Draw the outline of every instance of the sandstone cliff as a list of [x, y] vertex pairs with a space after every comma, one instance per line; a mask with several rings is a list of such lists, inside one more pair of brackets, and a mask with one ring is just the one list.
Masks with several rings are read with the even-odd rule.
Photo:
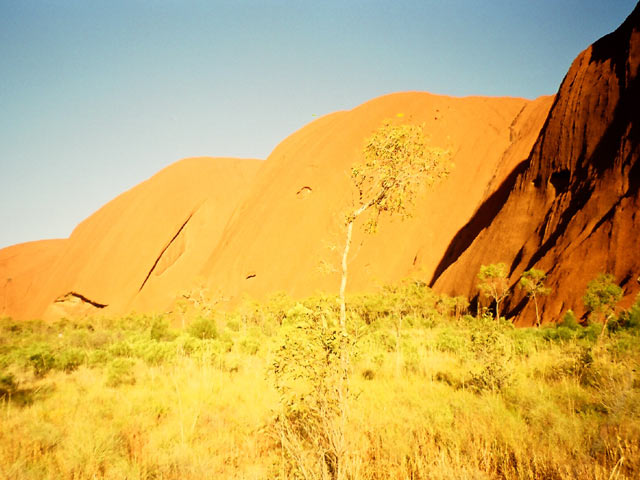
[[[489, 198], [472, 219], [454, 238], [432, 281], [437, 290], [472, 296], [476, 294], [474, 275], [482, 264], [504, 261], [510, 266], [510, 281], [513, 287], [523, 271], [532, 267], [547, 271], [552, 294], [545, 299], [542, 308], [545, 321], [556, 321], [570, 307], [581, 316], [584, 312], [582, 298], [588, 282], [600, 272], [614, 273], [624, 290], [628, 305], [639, 291], [640, 258], [638, 254], [638, 235], [640, 231], [640, 168], [638, 164], [640, 149], [640, 94], [638, 72], [640, 61], [640, 6], [637, 6], [624, 23], [614, 32], [599, 40], [579, 55], [573, 63], [561, 86], [549, 115], [522, 172], [518, 175], [504, 202]], [[525, 324], [533, 322], [533, 306], [517, 291], [506, 305], [508, 313], [518, 316], [519, 323]]]

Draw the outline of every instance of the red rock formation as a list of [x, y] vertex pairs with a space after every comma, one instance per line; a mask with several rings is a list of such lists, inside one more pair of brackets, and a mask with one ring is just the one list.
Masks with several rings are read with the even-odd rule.
[[11, 316], [23, 319], [37, 318], [42, 315], [42, 311], [38, 309], [33, 301], [34, 297], [38, 296], [43, 284], [50, 274], [51, 268], [64, 249], [66, 240], [47, 240], [30, 242], [16, 245], [0, 250], [0, 316]]
[[[265, 162], [229, 160], [195, 159], [181, 161], [113, 200], [80, 224], [63, 244], [30, 290], [28, 312], [16, 302], [7, 303], [7, 313], [17, 318], [36, 315], [48, 318], [95, 313], [123, 314], [132, 310], [148, 312], [168, 310], [180, 291], [205, 283], [215, 296], [236, 299], [246, 293], [258, 297], [282, 290], [299, 297], [320, 290], [337, 292], [337, 274], [325, 271], [338, 263], [338, 250], [343, 245], [343, 214], [349, 207], [352, 194], [348, 177], [350, 166], [359, 159], [364, 139], [387, 118], [401, 116], [405, 122], [424, 123], [430, 144], [451, 149], [456, 166], [446, 181], [418, 200], [415, 217], [408, 222], [384, 222], [375, 237], [356, 235], [349, 290], [368, 289], [412, 275], [430, 278], [455, 232], [467, 222], [483, 198], [505, 182], [513, 182], [513, 173], [526, 157], [540, 129], [553, 99], [545, 96], [535, 101], [513, 98], [455, 98], [412, 92], [390, 95], [375, 99], [353, 110], [331, 114], [308, 125], [282, 142]], [[27, 298], [24, 289], [13, 290], [9, 296]]]
[[[175, 163], [144, 182], [114, 199], [80, 224], [68, 239], [55, 244], [55, 250], [44, 244], [47, 256], [41, 260], [31, 255], [41, 244], [27, 244], [0, 251], [0, 259], [9, 258], [4, 264], [0, 261], [0, 279], [17, 272], [30, 279], [18, 283], [12, 280], [13, 288], [9, 294], [11, 301], [4, 312], [16, 318], [75, 316], [100, 312], [119, 314], [131, 311], [161, 311], [170, 304], [186, 279], [192, 280], [209, 252], [216, 243], [227, 221], [262, 162], [255, 160], [192, 158]], [[20, 256], [10, 256], [15, 248], [20, 252]]]
[[[510, 266], [510, 282], [514, 287], [522, 271], [534, 267], [548, 272], [548, 283], [553, 293], [544, 299], [542, 309], [544, 321], [557, 321], [568, 308], [580, 315], [584, 313], [582, 298], [588, 282], [600, 272], [614, 273], [624, 289], [628, 305], [639, 291], [640, 258], [638, 254], [638, 235], [640, 231], [640, 167], [637, 162], [640, 151], [640, 93], [638, 73], [640, 62], [640, 6], [637, 6], [624, 23], [614, 32], [600, 39], [576, 58], [563, 82], [549, 115], [524, 169], [516, 178], [514, 187], [501, 199], [489, 197], [470, 222], [455, 236], [434, 277], [435, 289], [455, 294], [476, 295], [475, 275], [481, 264], [505, 262]], [[519, 324], [531, 324], [534, 318], [533, 307], [518, 291], [505, 306], [512, 315], [517, 315]]]
[[339, 282], [337, 269], [344, 240], [344, 217], [353, 199], [348, 172], [353, 163], [359, 161], [364, 141], [387, 118], [400, 118], [405, 122], [423, 123], [430, 145], [451, 149], [455, 165], [449, 178], [418, 199], [414, 217], [407, 221], [383, 221], [376, 236], [362, 235], [359, 230], [354, 238], [348, 291], [371, 290], [384, 283], [395, 282], [413, 274], [429, 280], [455, 232], [467, 222], [486, 194], [505, 181], [512, 182], [515, 177], [511, 173], [526, 158], [548, 111], [553, 98], [545, 97], [532, 101], [514, 98], [448, 97], [416, 92], [406, 92], [377, 98], [350, 111], [335, 113], [311, 123], [282, 142], [269, 157], [258, 174], [251, 191], [224, 233], [222, 241], [212, 253], [202, 272], [209, 281], [210, 290], [235, 299], [245, 293], [259, 298], [281, 289], [295, 296], [306, 296], [318, 291], [337, 293]]

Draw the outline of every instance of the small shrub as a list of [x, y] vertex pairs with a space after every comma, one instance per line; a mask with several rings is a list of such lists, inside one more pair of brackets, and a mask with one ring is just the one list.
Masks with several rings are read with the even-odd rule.
[[475, 356], [477, 368], [472, 371], [468, 384], [473, 389], [479, 392], [487, 390], [492, 391], [500, 390], [511, 383], [513, 373], [511, 364], [512, 356], [512, 344], [509, 338], [493, 329], [481, 329], [473, 332], [471, 336], [471, 349]]
[[391, 352], [395, 351], [396, 345], [396, 341], [395, 337], [385, 330], [378, 330], [373, 333], [373, 340], [375, 345], [380, 348], [387, 352]]
[[574, 313], [570, 308], [564, 315], [562, 319], [558, 324], [559, 327], [563, 327], [567, 328], [571, 330], [579, 330], [580, 326]]
[[55, 366], [57, 369], [68, 373], [75, 370], [87, 360], [87, 354], [82, 350], [75, 347], [71, 347], [58, 353], [55, 358]]
[[133, 359], [123, 358], [116, 358], [109, 363], [107, 369], [107, 377], [106, 384], [110, 387], [117, 387], [124, 384], [132, 385], [136, 381], [133, 369], [135, 362]]
[[436, 341], [436, 349], [442, 352], [446, 352], [455, 353], [459, 352], [465, 349], [466, 345], [466, 341], [460, 334], [453, 331], [449, 329], [442, 329], [438, 334]]
[[574, 339], [575, 335], [575, 330], [562, 326], [558, 326], [555, 330], [555, 338], [556, 340], [567, 341]]
[[236, 319], [231, 319], [227, 321], [226, 326], [228, 330], [235, 332], [239, 332], [240, 328], [240, 322]]
[[260, 342], [255, 338], [250, 337], [246, 337], [239, 342], [239, 347], [241, 352], [250, 355], [256, 355], [260, 348]]
[[113, 340], [111, 335], [109, 331], [103, 330], [98, 330], [93, 332], [87, 339], [87, 344], [85, 345], [89, 348], [96, 349], [102, 348], [110, 344]]
[[159, 365], [171, 360], [175, 357], [176, 351], [176, 347], [172, 343], [166, 342], [160, 342], [153, 340], [149, 341], [141, 341], [134, 344], [133, 348], [135, 356], [142, 359], [149, 365]]
[[107, 351], [103, 350], [92, 350], [88, 355], [87, 362], [89, 366], [101, 366], [106, 365], [109, 360], [111, 359], [111, 355]]
[[34, 374], [38, 377], [41, 377], [47, 374], [55, 365], [55, 359], [51, 347], [47, 344], [35, 344], [27, 349], [26, 355], [28, 363], [33, 369]]
[[633, 305], [627, 310], [622, 312], [617, 319], [613, 323], [615, 324], [610, 326], [610, 330], [615, 331], [619, 329], [635, 330], [636, 334], [640, 333], [640, 295], [639, 293]]
[[113, 344], [109, 346], [107, 350], [110, 355], [114, 357], [129, 357], [133, 355], [132, 347], [126, 341], [122, 341]]
[[153, 319], [150, 331], [150, 339], [157, 341], [171, 341], [175, 339], [177, 335], [170, 330], [168, 320], [162, 316], [158, 316]]
[[217, 339], [219, 335], [215, 320], [211, 318], [207, 317], [199, 317], [189, 326], [188, 330], [189, 334], [196, 338], [201, 339]]
[[597, 341], [603, 329], [603, 325], [598, 323], [590, 323], [586, 327], [579, 329], [579, 338], [583, 339], [589, 342], [589, 343], [593, 343]]
[[435, 381], [443, 383], [454, 388], [459, 388], [461, 384], [459, 380], [453, 376], [450, 372], [443, 371], [439, 371], [435, 374], [434, 379]]
[[227, 353], [231, 351], [233, 347], [234, 343], [233, 339], [229, 333], [225, 332], [221, 335], [220, 335], [216, 342], [218, 351], [222, 353]]
[[0, 400], [6, 395], [12, 395], [17, 389], [17, 383], [13, 374], [9, 373], [0, 372]]

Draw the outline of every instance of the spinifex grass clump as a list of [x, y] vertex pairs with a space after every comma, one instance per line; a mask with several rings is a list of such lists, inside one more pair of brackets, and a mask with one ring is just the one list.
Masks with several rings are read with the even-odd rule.
[[[451, 299], [437, 295], [419, 282], [407, 282], [369, 295], [352, 295], [347, 301], [348, 338], [339, 336], [339, 304], [336, 297], [322, 296], [295, 301], [281, 294], [264, 303], [249, 302], [233, 312], [213, 314], [217, 338], [193, 336], [189, 317], [132, 317], [48, 323], [0, 321], [0, 479], [81, 479], [322, 478], [377, 479], [385, 478], [592, 479], [635, 479], [640, 475], [640, 303], [608, 320], [608, 335], [600, 337], [602, 322], [582, 327], [570, 313], [555, 326], [517, 329], [506, 321], [472, 317], [454, 309]], [[338, 344], [345, 341], [349, 350], [347, 401], [335, 402], [342, 378]]]

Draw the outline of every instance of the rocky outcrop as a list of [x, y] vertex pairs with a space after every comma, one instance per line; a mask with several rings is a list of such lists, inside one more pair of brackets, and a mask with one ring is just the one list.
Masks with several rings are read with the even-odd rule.
[[61, 239], [29, 242], [8, 247], [0, 250], [0, 317], [7, 316], [23, 319], [39, 318], [42, 314], [42, 310], [34, 301], [41, 293], [42, 286], [47, 280], [51, 274], [51, 269], [64, 250], [67, 240]]
[[[599, 40], [579, 55], [573, 63], [561, 86], [549, 115], [530, 155], [511, 185], [505, 185], [505, 195], [488, 197], [472, 218], [456, 235], [432, 280], [435, 289], [453, 294], [476, 295], [475, 274], [482, 264], [505, 262], [510, 266], [510, 283], [514, 288], [523, 270], [534, 267], [547, 272], [552, 293], [543, 300], [542, 310], [545, 321], [557, 321], [568, 308], [580, 315], [584, 314], [582, 299], [587, 283], [600, 272], [614, 273], [626, 293], [625, 302], [630, 303], [640, 289], [636, 280], [640, 272], [640, 258], [637, 254], [640, 229], [640, 167], [637, 162], [640, 151], [640, 92], [638, 74], [640, 62], [640, 6], [637, 6], [624, 23], [614, 32]], [[534, 318], [533, 307], [515, 288], [515, 293], [506, 304], [507, 312], [518, 317], [519, 324], [531, 324]]]
[[492, 194], [513, 176], [512, 172], [526, 159], [545, 119], [553, 99], [547, 96], [534, 101], [517, 98], [449, 97], [420, 92], [407, 92], [388, 95], [370, 101], [352, 110], [331, 114], [308, 125], [286, 139], [273, 151], [256, 177], [253, 187], [225, 230], [222, 240], [212, 252], [201, 273], [207, 280], [210, 291], [227, 298], [238, 298], [244, 294], [260, 298], [277, 291], [285, 291], [294, 296], [307, 296], [319, 291], [338, 293], [340, 252], [344, 242], [344, 219], [354, 196], [349, 177], [350, 166], [360, 160], [364, 140], [388, 118], [423, 125], [430, 145], [450, 149], [455, 166], [447, 179], [417, 199], [413, 218], [404, 221], [384, 219], [376, 235], [363, 235], [357, 225], [352, 250], [348, 290], [353, 291], [372, 290], [385, 283], [396, 282], [408, 276], [430, 279], [455, 233], [467, 223], [486, 195]]
[[162, 311], [168, 308], [182, 286], [196, 277], [204, 259], [216, 244], [231, 214], [246, 191], [262, 162], [257, 160], [210, 158], [190, 158], [173, 164], [146, 181], [117, 197], [81, 223], [66, 240], [22, 245], [0, 251], [0, 276], [11, 276], [11, 287], [3, 312], [16, 318], [78, 316], [99, 312], [103, 314], [120, 314], [132, 311]]
[[[449, 97], [409, 91], [377, 98], [352, 110], [328, 115], [299, 130], [280, 144], [265, 162], [227, 159], [187, 159], [173, 165], [113, 200], [80, 224], [47, 261], [46, 272], [30, 282], [29, 301], [7, 303], [5, 312], [19, 319], [28, 316], [60, 317], [96, 313], [113, 314], [166, 311], [182, 291], [206, 286], [214, 297], [235, 300], [246, 294], [259, 298], [280, 290], [298, 297], [320, 291], [337, 292], [338, 251], [343, 243], [343, 220], [352, 198], [348, 173], [352, 163], [359, 161], [364, 140], [388, 117], [423, 125], [431, 145], [450, 149], [455, 166], [447, 180], [417, 200], [415, 216], [407, 222], [383, 222], [376, 236], [355, 235], [349, 287], [352, 291], [369, 289], [410, 276], [430, 279], [456, 231], [468, 222], [484, 197], [502, 191], [526, 158], [554, 98], [546, 96], [534, 101], [516, 98]], [[26, 290], [13, 288], [10, 298], [24, 298]]]

